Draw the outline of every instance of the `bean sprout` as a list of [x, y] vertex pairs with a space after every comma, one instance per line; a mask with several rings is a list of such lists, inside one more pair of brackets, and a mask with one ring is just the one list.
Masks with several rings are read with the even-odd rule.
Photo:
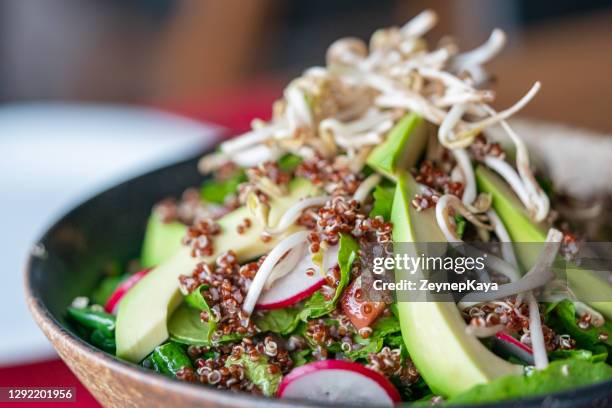
[[380, 182], [382, 178], [379, 174], [376, 173], [371, 175], [362, 182], [353, 195], [353, 199], [362, 204], [368, 196], [371, 190]]
[[503, 30], [497, 28], [492, 31], [490, 36], [486, 42], [480, 46], [472, 50], [456, 56], [455, 57], [452, 62], [452, 67], [455, 71], [459, 71], [479, 66], [487, 62], [501, 51], [506, 42], [506, 36]]
[[449, 222], [451, 209], [457, 211], [469, 221], [475, 225], [486, 230], [492, 230], [493, 228], [489, 225], [485, 224], [481, 221], [454, 195], [446, 194], [439, 198], [435, 208], [436, 216], [436, 220], [438, 225], [448, 241], [456, 243], [462, 242]]
[[539, 255], [535, 264], [524, 277], [515, 282], [499, 285], [497, 291], [493, 292], [476, 292], [466, 295], [461, 301], [461, 303], [478, 302], [480, 303], [498, 299], [501, 299], [524, 292], [528, 292], [542, 286], [553, 278], [554, 274], [550, 269], [559, 249], [563, 234], [558, 230], [551, 228], [548, 233], [545, 246]]
[[284, 232], [299, 219], [305, 209], [312, 207], [318, 207], [322, 206], [332, 198], [329, 196], [321, 196], [317, 197], [313, 197], [304, 199], [297, 202], [292, 206], [283, 214], [278, 223], [274, 228], [267, 228], [266, 232], [271, 235], [277, 235]]

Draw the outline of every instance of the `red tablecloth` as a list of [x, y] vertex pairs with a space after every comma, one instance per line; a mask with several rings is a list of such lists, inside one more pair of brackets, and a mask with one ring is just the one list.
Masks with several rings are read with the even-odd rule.
[[[248, 129], [252, 118], [266, 118], [270, 116], [272, 102], [280, 95], [281, 87], [276, 83], [267, 82], [262, 84], [248, 87], [248, 92], [229, 92], [220, 100], [211, 101], [195, 104], [156, 105], [156, 107], [197, 119], [219, 124], [229, 129], [228, 136]], [[69, 407], [73, 408], [82, 407], [96, 407], [100, 406], [90, 393], [85, 389], [64, 363], [60, 359], [25, 365], [0, 368], [0, 386], [7, 387], [76, 387], [76, 402], [58, 403], [43, 402], [39, 403], [0, 403], [0, 407], [6, 406], [17, 407]]]

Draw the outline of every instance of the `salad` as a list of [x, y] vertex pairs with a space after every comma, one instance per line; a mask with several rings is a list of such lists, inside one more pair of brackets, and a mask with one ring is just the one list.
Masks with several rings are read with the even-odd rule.
[[[272, 397], [389, 406], [405, 401], [428, 403], [475, 403], [538, 395], [611, 379], [612, 286], [598, 274], [572, 263], [585, 237], [554, 208], [561, 200], [543, 174], [535, 173], [525, 143], [507, 121], [536, 95], [541, 85], [537, 81], [516, 104], [500, 111], [493, 108], [494, 93], [483, 65], [501, 50], [507, 37], [497, 28], [483, 45], [463, 53], [448, 37], [431, 49], [423, 38], [437, 21], [433, 11], [425, 11], [404, 25], [375, 31], [368, 43], [356, 38], [339, 39], [328, 48], [325, 67], [310, 68], [285, 88], [282, 98], [274, 103], [270, 121], [254, 120], [250, 131], [220, 144], [218, 150], [202, 158], [198, 168], [207, 176], [201, 187], [188, 188], [180, 199], [169, 198], [155, 205], [149, 219], [140, 260], [105, 276], [92, 295], [76, 298], [66, 312], [75, 331], [92, 344], [120, 358], [177, 379], [205, 386]], [[459, 300], [408, 301], [389, 285], [372, 298], [371, 250], [381, 246], [397, 254], [400, 244], [434, 243], [457, 249], [463, 243], [499, 243], [501, 250], [487, 255], [488, 282], [499, 290], [479, 298], [477, 293], [463, 294]], [[575, 269], [565, 280], [556, 281], [551, 266], [561, 258]], [[507, 139], [493, 141], [487, 130], [500, 125]], [[538, 252], [523, 250], [521, 243], [537, 243]]]

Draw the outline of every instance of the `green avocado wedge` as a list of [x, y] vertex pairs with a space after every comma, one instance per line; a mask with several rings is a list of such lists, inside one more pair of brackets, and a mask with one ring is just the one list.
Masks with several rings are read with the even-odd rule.
[[[521, 374], [523, 370], [521, 366], [512, 364], [491, 353], [475, 336], [466, 333], [466, 325], [454, 302], [411, 301], [413, 302], [398, 302], [398, 312], [403, 340], [414, 363], [421, 374], [434, 393], [447, 397], [454, 397], [478, 384], [485, 384], [501, 376]], [[434, 209], [417, 211], [410, 204], [411, 199], [419, 190], [418, 183], [406, 172], [400, 172], [398, 176], [391, 217], [393, 224], [393, 243], [404, 242], [421, 243], [446, 241], [435, 220]]]
[[[117, 316], [116, 329], [117, 357], [137, 363], [145, 358], [153, 349], [168, 338], [167, 320], [183, 300], [178, 288], [178, 276], [191, 274], [197, 263], [213, 260], [219, 255], [231, 248], [236, 254], [240, 263], [268, 253], [280, 239], [296, 230], [297, 226], [288, 229], [285, 233], [274, 237], [269, 242], [263, 242], [260, 237], [264, 229], [262, 222], [251, 217], [247, 207], [240, 207], [217, 221], [222, 232], [214, 237], [214, 253], [208, 258], [192, 258], [189, 247], [181, 247], [172, 257], [155, 268], [125, 295], [120, 304]], [[318, 189], [308, 181], [303, 179], [294, 179], [289, 186], [289, 195], [270, 199], [270, 209], [268, 217], [269, 225], [274, 226], [289, 207], [301, 199], [319, 194]], [[237, 228], [247, 216], [251, 218], [252, 225], [242, 234], [237, 233]]]
[[367, 164], [380, 173], [394, 180], [397, 170], [405, 169], [409, 169], [414, 166], [425, 148], [427, 142], [428, 130], [428, 126], [425, 120], [414, 113], [410, 113], [405, 116], [390, 130], [386, 139], [383, 143], [375, 148], [369, 155], [367, 159]]
[[181, 223], [177, 222], [164, 223], [154, 212], [150, 217], [147, 224], [141, 255], [141, 263], [144, 268], [150, 268], [159, 265], [168, 259], [181, 248], [181, 241], [185, 234], [187, 227]]
[[[547, 229], [545, 225], [536, 223], [530, 219], [522, 204], [502, 178], [485, 167], [478, 166], [475, 173], [479, 190], [491, 194], [493, 200], [492, 204], [505, 226], [513, 242], [518, 243], [540, 243], [545, 241]], [[566, 274], [569, 287], [579, 299], [586, 299], [586, 302], [599, 311], [608, 319], [612, 319], [612, 286], [593, 271], [576, 267], [566, 268]], [[515, 246], [518, 258], [527, 270], [535, 261], [537, 253], [527, 250], [527, 245]], [[588, 299], [596, 299], [601, 300], [610, 299], [610, 301], [588, 301]]]

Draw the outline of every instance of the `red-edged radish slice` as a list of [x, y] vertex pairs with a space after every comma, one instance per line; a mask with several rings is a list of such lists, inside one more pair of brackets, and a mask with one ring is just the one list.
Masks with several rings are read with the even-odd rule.
[[116, 314], [117, 309], [119, 302], [126, 293], [147, 274], [149, 273], [152, 268], [147, 268], [135, 273], [131, 276], [118, 285], [118, 286], [108, 299], [106, 303], [105, 308], [106, 312]]
[[265, 290], [259, 298], [255, 308], [261, 310], [269, 310], [283, 308], [294, 304], [308, 297], [323, 286], [325, 281], [318, 268], [313, 262], [308, 252], [295, 266], [291, 272], [275, 281], [269, 289]]
[[402, 401], [399, 392], [387, 378], [377, 372], [357, 363], [340, 360], [324, 360], [307, 364], [296, 368], [283, 378], [278, 391], [278, 398], [285, 398], [304, 399], [329, 403], [352, 404], [361, 404], [365, 406], [391, 406]]
[[507, 333], [503, 332], [498, 332], [495, 336], [495, 341], [494, 350], [505, 357], [511, 356], [515, 357], [528, 364], [533, 365], [534, 363], [534, 358], [532, 349], [528, 346], [513, 337]]

